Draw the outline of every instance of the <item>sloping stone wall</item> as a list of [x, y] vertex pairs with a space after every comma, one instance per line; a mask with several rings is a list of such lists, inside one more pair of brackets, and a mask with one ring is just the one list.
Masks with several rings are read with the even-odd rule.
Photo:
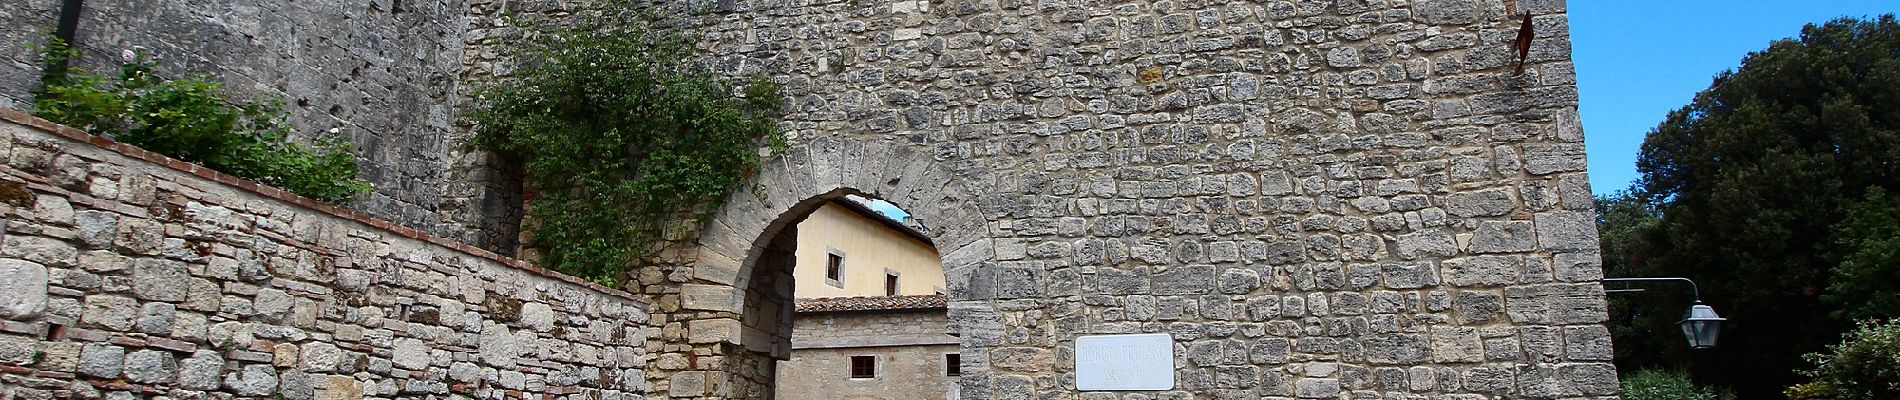
[[528, 264], [342, 208], [321, 204], [0, 108], [0, 215], [5, 224], [0, 233], [0, 398], [276, 398], [296, 400], [382, 398], [632, 399], [644, 395], [646, 303], [634, 296], [535, 268]]
[[[333, 129], [354, 142], [364, 178], [376, 188], [352, 206], [379, 218], [492, 249], [513, 252], [519, 200], [497, 172], [484, 167], [486, 154], [459, 149], [464, 131], [455, 125], [461, 102], [461, 80], [466, 4], [463, 0], [257, 1], [85, 1], [75, 44], [84, 53], [80, 66], [102, 73], [116, 73], [121, 52], [139, 47], [163, 63], [161, 73], [176, 77], [190, 72], [208, 73], [236, 98], [282, 103], [302, 135]], [[55, 26], [62, 0], [9, 0], [0, 4], [0, 96], [0, 106], [28, 109], [41, 75], [40, 48]]]

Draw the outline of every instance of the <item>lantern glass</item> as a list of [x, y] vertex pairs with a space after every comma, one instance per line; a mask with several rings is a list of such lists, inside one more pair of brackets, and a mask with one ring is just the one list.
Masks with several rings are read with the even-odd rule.
[[1718, 316], [1711, 307], [1699, 303], [1694, 305], [1689, 309], [1684, 318], [1679, 324], [1689, 345], [1693, 349], [1705, 349], [1715, 347], [1720, 333], [1721, 326], [1725, 319]]

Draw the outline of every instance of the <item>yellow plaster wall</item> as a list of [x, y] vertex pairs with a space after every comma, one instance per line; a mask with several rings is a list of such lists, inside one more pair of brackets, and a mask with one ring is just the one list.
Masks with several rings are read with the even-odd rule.
[[[886, 269], [899, 272], [899, 295], [934, 294], [946, 285], [937, 251], [932, 247], [836, 203], [826, 203], [798, 225], [795, 276], [797, 298], [885, 296], [884, 279]], [[824, 275], [828, 251], [840, 251], [844, 256], [841, 287], [827, 283]]]

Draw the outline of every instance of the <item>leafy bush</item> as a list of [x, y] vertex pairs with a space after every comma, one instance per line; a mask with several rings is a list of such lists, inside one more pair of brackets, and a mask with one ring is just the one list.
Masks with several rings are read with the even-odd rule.
[[1641, 370], [1623, 377], [1619, 394], [1625, 400], [1731, 400], [1735, 397], [1727, 391], [1712, 387], [1701, 387], [1694, 384], [1687, 373], [1679, 371]]
[[1805, 357], [1817, 367], [1803, 373], [1816, 381], [1789, 388], [1786, 394], [1795, 399], [1883, 400], [1900, 399], [1900, 320], [1891, 320], [1886, 322], [1862, 321], [1856, 329], [1847, 333], [1841, 343], [1829, 346], [1829, 353], [1810, 353]]
[[[146, 60], [142, 54], [127, 52], [116, 78], [74, 70], [48, 76], [36, 97], [34, 115], [152, 151], [268, 185], [277, 186], [306, 197], [329, 202], [343, 202], [369, 189], [369, 184], [357, 179], [357, 168], [346, 141], [332, 137], [318, 138], [319, 151], [286, 139], [291, 128], [283, 120], [284, 114], [278, 106], [252, 103], [229, 104], [219, 96], [221, 85], [202, 76], [168, 80], [152, 73], [157, 63]], [[77, 54], [56, 43], [47, 56], [53, 60], [69, 59]]]
[[677, 32], [649, 28], [648, 18], [624, 2], [606, 2], [561, 24], [529, 21], [520, 68], [513, 77], [484, 90], [470, 119], [477, 125], [471, 144], [519, 159], [531, 194], [527, 202], [528, 245], [546, 252], [540, 263], [549, 268], [609, 285], [618, 284], [637, 257], [654, 248], [668, 234], [683, 234], [685, 220], [702, 218], [758, 167], [761, 145], [781, 149], [785, 139], [776, 129], [773, 117], [779, 107], [778, 85], [765, 79], [731, 80], [691, 60], [694, 38]]

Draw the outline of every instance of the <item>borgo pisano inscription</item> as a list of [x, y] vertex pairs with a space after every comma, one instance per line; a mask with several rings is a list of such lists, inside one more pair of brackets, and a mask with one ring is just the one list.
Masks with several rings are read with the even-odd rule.
[[1133, 334], [1129, 335], [1098, 335], [1078, 337], [1076, 341], [1076, 384], [1078, 390], [1091, 391], [1130, 390], [1172, 390], [1174, 386], [1173, 340], [1170, 334]]

